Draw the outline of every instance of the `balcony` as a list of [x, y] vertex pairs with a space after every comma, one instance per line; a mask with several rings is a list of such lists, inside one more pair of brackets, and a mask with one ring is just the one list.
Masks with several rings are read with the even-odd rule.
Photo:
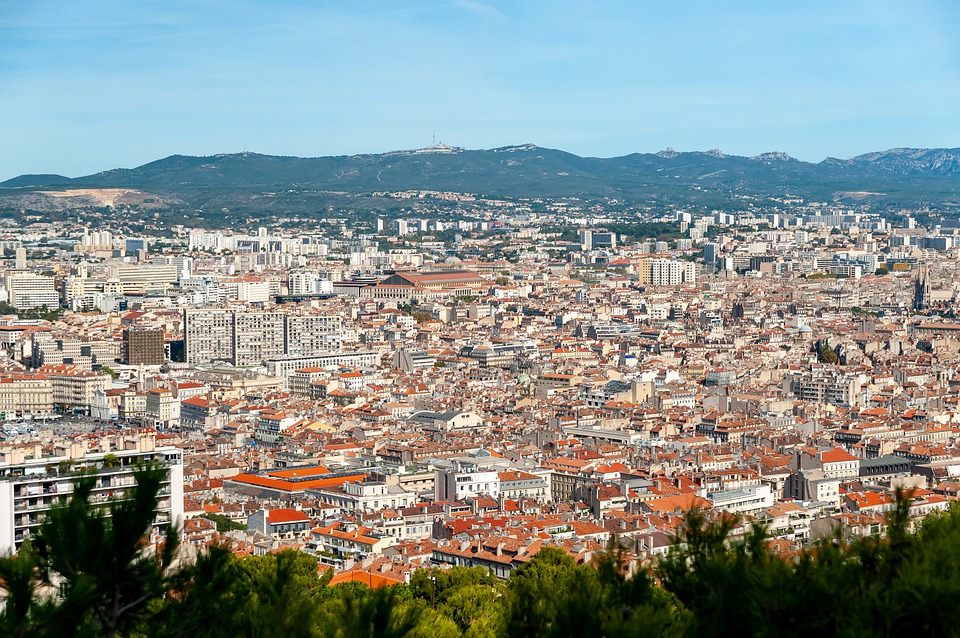
[[59, 499], [51, 498], [46, 499], [40, 499], [36, 501], [23, 501], [15, 503], [14, 510], [16, 512], [26, 512], [45, 511], [50, 509], [66, 499], [64, 498]]
[[15, 520], [14, 527], [28, 527], [37, 525], [42, 521], [41, 517], [37, 516], [23, 516]]

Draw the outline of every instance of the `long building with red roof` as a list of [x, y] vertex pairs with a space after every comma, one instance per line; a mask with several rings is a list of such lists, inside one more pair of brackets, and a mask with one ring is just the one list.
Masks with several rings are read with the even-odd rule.
[[224, 481], [225, 489], [241, 494], [261, 498], [272, 498], [285, 501], [304, 497], [307, 490], [340, 486], [347, 482], [360, 482], [369, 477], [370, 472], [361, 470], [334, 473], [321, 466], [315, 466], [255, 473], [242, 473]]

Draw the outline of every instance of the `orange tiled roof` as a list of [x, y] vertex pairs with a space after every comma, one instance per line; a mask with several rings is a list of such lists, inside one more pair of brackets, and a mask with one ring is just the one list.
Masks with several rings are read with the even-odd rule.
[[280, 524], [296, 522], [305, 522], [310, 520], [308, 516], [299, 510], [288, 508], [269, 510], [267, 514], [268, 521], [272, 524]]
[[[317, 478], [313, 479], [294, 481], [286, 478], [293, 478], [292, 474], [275, 478], [276, 473], [262, 475], [241, 473], [231, 478], [231, 481], [273, 489], [288, 491], [295, 491], [338, 486], [351, 481], [359, 481], [364, 479], [370, 474], [359, 472], [354, 474], [326, 477], [318, 473]], [[293, 470], [286, 470], [281, 473], [293, 472]]]
[[395, 577], [393, 574], [375, 573], [368, 570], [358, 568], [336, 574], [329, 583], [330, 586], [348, 582], [359, 582], [365, 584], [371, 589], [377, 589], [404, 583], [404, 579]]

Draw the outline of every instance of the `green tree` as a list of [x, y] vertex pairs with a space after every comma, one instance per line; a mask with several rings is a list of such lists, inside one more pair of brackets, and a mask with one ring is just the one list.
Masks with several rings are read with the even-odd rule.
[[371, 590], [365, 587], [350, 587], [342, 588], [338, 586], [336, 591], [319, 609], [319, 635], [329, 638], [400, 638], [413, 632], [420, 622], [424, 607], [409, 600], [409, 590], [398, 586]]
[[954, 601], [960, 593], [960, 509], [954, 503], [949, 511], [924, 519], [917, 534], [910, 533], [912, 493], [896, 492], [896, 509], [887, 515], [887, 536], [853, 536], [839, 526], [834, 534], [799, 552], [792, 560], [772, 553], [765, 530], [755, 525], [741, 539], [730, 536], [738, 522], [729, 517], [713, 518], [696, 511], [689, 513], [676, 546], [656, 570], [664, 589], [675, 596], [690, 612], [689, 636], [749, 635], [754, 636], [902, 636], [919, 632], [925, 635], [956, 635], [960, 612]]
[[575, 565], [571, 557], [559, 548], [544, 547], [532, 561], [516, 569], [508, 583], [508, 595], [506, 603], [506, 612], [508, 619], [508, 628], [507, 635], [513, 638], [544, 636], [552, 636], [558, 629], [558, 619], [566, 605], [566, 594], [569, 590]]
[[37, 597], [37, 590], [40, 584], [36, 576], [37, 558], [28, 538], [16, 555], [0, 558], [0, 587], [4, 595], [4, 602], [0, 612], [0, 635], [13, 637], [42, 636], [52, 635], [54, 623], [51, 622], [55, 607], [52, 602], [42, 603]]
[[473, 584], [459, 587], [447, 597], [441, 608], [442, 613], [454, 622], [460, 633], [464, 636], [472, 638], [479, 638], [484, 637], [495, 638], [503, 634], [503, 620], [502, 615], [498, 613], [497, 599], [503, 594], [499, 588], [494, 585]]
[[239, 562], [239, 572], [240, 586], [247, 596], [245, 604], [249, 611], [244, 616], [244, 635], [267, 637], [286, 637], [311, 636], [317, 621], [315, 599], [332, 574], [322, 582], [319, 577], [317, 559], [307, 554], [287, 549], [281, 553], [251, 558]]
[[249, 625], [246, 616], [257, 611], [250, 606], [249, 591], [245, 590], [239, 577], [239, 561], [230, 551], [228, 547], [214, 545], [206, 552], [199, 555], [194, 564], [178, 571], [172, 579], [169, 595], [158, 607], [155, 616], [144, 620], [138, 633], [142, 637], [169, 638], [230, 638], [241, 635]]
[[454, 567], [448, 570], [434, 568], [429, 570], [423, 569], [415, 571], [411, 576], [410, 583], [410, 589], [412, 597], [424, 600], [434, 606], [442, 606], [450, 595], [462, 588], [475, 585], [490, 587], [500, 587], [500, 580], [481, 567], [470, 568], [460, 567]]
[[168, 638], [225, 638], [229, 636], [284, 637], [305, 637], [318, 635], [318, 603], [332, 575], [332, 570], [319, 577], [317, 559], [305, 553], [289, 550], [276, 554], [238, 559], [225, 546], [214, 546], [205, 554], [199, 556], [195, 564], [179, 571], [174, 579], [170, 594], [157, 613], [156, 622], [142, 628], [141, 635]]
[[233, 520], [222, 514], [210, 513], [203, 516], [216, 524], [217, 533], [223, 533], [235, 530], [243, 530], [247, 529], [245, 524]]
[[595, 565], [575, 565], [569, 555], [557, 548], [546, 547], [531, 561], [515, 570], [507, 584], [505, 607], [507, 629], [505, 635], [522, 637], [535, 636], [553, 637], [566, 636], [620, 636], [627, 637], [680, 636], [686, 625], [686, 615], [675, 597], [654, 587], [647, 573], [641, 569], [630, 579], [624, 573], [626, 566], [619, 548], [612, 544], [610, 550], [601, 556]]
[[39, 585], [55, 588], [59, 593], [56, 609], [46, 621], [68, 635], [96, 635], [110, 637], [125, 633], [137, 623], [151, 600], [162, 595], [168, 584], [166, 573], [180, 544], [176, 525], [169, 525], [159, 553], [152, 554], [144, 544], [145, 534], [153, 522], [158, 509], [159, 495], [166, 472], [162, 467], [144, 466], [134, 470], [135, 484], [127, 495], [101, 505], [91, 504], [91, 494], [94, 484], [94, 476], [82, 476], [75, 483], [74, 492], [67, 503], [50, 511], [41, 526], [36, 542]]
[[839, 360], [838, 356], [832, 347], [828, 344], [825, 344], [820, 350], [818, 358], [821, 363], [830, 364], [836, 364]]

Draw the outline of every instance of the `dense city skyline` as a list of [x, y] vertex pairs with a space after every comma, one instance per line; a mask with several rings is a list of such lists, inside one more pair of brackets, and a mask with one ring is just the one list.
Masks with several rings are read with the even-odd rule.
[[960, 618], [960, 337], [960, 40], [954, 36], [960, 5], [943, 0], [768, 3], [420, 0], [398, 2], [40, 0], [3, 7], [0, 25], [0, 636], [436, 636], [716, 636], [729, 634], [910, 635], [911, 627], [951, 636]]
[[487, 4], [465, 1], [422, 4], [367, 2], [349, 6], [306, 6], [295, 3], [170, 3], [132, 7], [117, 2], [31, 3], [9, 9], [0, 28], [0, 106], [5, 153], [0, 161], [0, 180], [24, 173], [53, 172], [76, 176], [116, 167], [131, 167], [175, 153], [203, 155], [246, 150], [272, 154], [310, 156], [380, 152], [427, 146], [435, 140], [472, 149], [530, 142], [583, 155], [610, 156], [674, 147], [680, 150], [721, 149], [730, 154], [752, 155], [777, 149], [809, 162], [895, 147], [954, 147], [960, 145], [956, 105], [960, 84], [960, 49], [948, 30], [957, 22], [958, 7], [947, 2], [829, 4], [777, 7], [748, 3], [718, 6], [698, 1], [662, 7], [648, 3], [612, 3], [599, 8], [567, 3]]

